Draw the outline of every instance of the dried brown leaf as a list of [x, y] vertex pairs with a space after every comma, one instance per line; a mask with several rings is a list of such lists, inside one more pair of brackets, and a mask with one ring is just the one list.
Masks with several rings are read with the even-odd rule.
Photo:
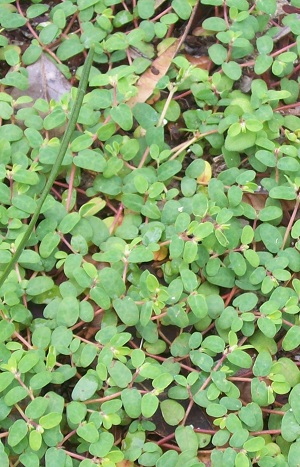
[[133, 107], [137, 103], [144, 103], [152, 94], [158, 82], [167, 72], [174, 57], [178, 50], [179, 40], [177, 39], [174, 43], [160, 54], [160, 56], [153, 61], [151, 66], [139, 79], [137, 83], [137, 87], [138, 91], [137, 95], [131, 98], [127, 103], [129, 106]]
[[243, 196], [243, 202], [244, 202], [250, 205], [258, 212], [260, 212], [265, 206], [266, 198], [267, 198], [265, 194], [255, 193], [244, 193]]
[[184, 53], [185, 58], [189, 61], [191, 65], [195, 66], [195, 67], [207, 70], [210, 70], [213, 64], [209, 57], [205, 55], [198, 56], [194, 56], [186, 53], [185, 55]]
[[156, 0], [155, 3], [155, 9], [156, 9], [163, 4], [166, 0]]

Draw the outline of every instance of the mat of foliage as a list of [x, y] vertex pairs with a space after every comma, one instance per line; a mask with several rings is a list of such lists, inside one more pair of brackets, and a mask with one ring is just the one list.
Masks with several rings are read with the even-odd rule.
[[300, 130], [299, 103], [300, 1], [280, 2], [273, 0], [99, 0], [33, 1], [0, 0], [0, 271], [5, 270], [24, 234], [58, 153], [88, 49], [94, 44], [95, 56], [78, 122], [57, 178], [43, 206], [35, 229], [13, 270], [0, 289], [0, 462], [2, 467], [91, 467], [95, 465], [106, 467], [184, 467], [224, 466], [297, 467], [300, 459], [300, 374], [299, 370], [300, 222]]

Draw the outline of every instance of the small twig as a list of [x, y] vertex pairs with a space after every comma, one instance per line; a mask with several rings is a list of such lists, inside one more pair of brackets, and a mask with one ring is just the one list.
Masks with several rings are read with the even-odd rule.
[[299, 209], [300, 201], [300, 195], [298, 195], [296, 200], [293, 212], [290, 219], [287, 227], [285, 233], [282, 244], [281, 249], [282, 250], [283, 250], [287, 241], [288, 237], [290, 233], [296, 217], [297, 213]]
[[177, 54], [185, 40], [188, 34], [194, 20], [198, 6], [198, 3], [196, 3], [194, 7], [188, 22], [186, 26], [183, 34], [180, 39], [179, 44], [178, 42], [177, 49], [175, 55]]
[[73, 163], [72, 166], [70, 174], [69, 181], [68, 194], [66, 202], [66, 208], [67, 212], [69, 212], [71, 204], [72, 198], [72, 194], [74, 182], [76, 170], [76, 167]]
[[[280, 31], [272, 37], [274, 43], [278, 42], [280, 39], [288, 35], [291, 31], [291, 30], [290, 26], [283, 26]], [[300, 20], [300, 14], [296, 14], [296, 19]]]

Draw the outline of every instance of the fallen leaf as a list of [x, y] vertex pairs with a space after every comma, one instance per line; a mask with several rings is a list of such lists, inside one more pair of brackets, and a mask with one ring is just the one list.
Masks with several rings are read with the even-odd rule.
[[243, 196], [243, 202], [244, 202], [250, 205], [258, 212], [259, 212], [265, 207], [265, 203], [267, 198], [267, 194], [255, 193], [244, 193]]
[[155, 252], [154, 253], [154, 261], [163, 261], [168, 255], [169, 251], [167, 247], [165, 246], [161, 246], [159, 250]]
[[197, 178], [197, 183], [202, 184], [208, 184], [208, 183], [212, 176], [212, 170], [211, 166], [208, 161], [203, 161], [205, 162], [205, 166], [204, 170]]
[[11, 93], [12, 97], [16, 99], [24, 95], [32, 97], [33, 100], [40, 98], [50, 101], [52, 99], [59, 101], [62, 96], [70, 91], [71, 85], [68, 81], [52, 61], [48, 58], [46, 54], [42, 54], [40, 58], [33, 64], [26, 67], [27, 72], [28, 72], [29, 88], [25, 90], [21, 90], [14, 88]]
[[153, 61], [151, 67], [147, 69], [145, 73], [138, 79], [137, 85], [138, 93], [126, 103], [132, 108], [136, 103], [144, 103], [153, 93], [156, 86], [158, 82], [167, 72], [174, 57], [177, 52], [180, 41], [178, 38], [174, 43], [160, 54], [160, 56]]
[[192, 35], [198, 37], [203, 37], [212, 36], [214, 34], [213, 31], [205, 30], [202, 26], [198, 26], [194, 28], [192, 32]]
[[133, 467], [137, 464], [135, 464], [131, 461], [127, 460], [123, 460], [119, 462], [116, 465], [116, 467]]
[[166, 0], [156, 0], [155, 3], [155, 9], [156, 9], [163, 4]]
[[213, 65], [213, 63], [208, 56], [204, 55], [198, 56], [194, 56], [186, 53], [185, 55], [184, 53], [185, 58], [190, 62], [190, 64], [195, 66], [195, 67], [207, 70], [210, 70]]

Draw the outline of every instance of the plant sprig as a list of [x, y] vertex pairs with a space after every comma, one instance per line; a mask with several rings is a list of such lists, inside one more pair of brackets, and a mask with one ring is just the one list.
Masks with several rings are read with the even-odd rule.
[[37, 204], [37, 207], [25, 232], [21, 241], [20, 242], [11, 259], [0, 278], [0, 287], [2, 286], [11, 271], [18, 260], [34, 228], [45, 200], [49, 193], [56, 178], [69, 144], [76, 125], [79, 114], [88, 83], [89, 73], [93, 62], [94, 50], [94, 46], [91, 46], [86, 59], [83, 69], [77, 92], [76, 99], [72, 108], [69, 121], [61, 143], [60, 149], [54, 164], [53, 165], [46, 184]]

